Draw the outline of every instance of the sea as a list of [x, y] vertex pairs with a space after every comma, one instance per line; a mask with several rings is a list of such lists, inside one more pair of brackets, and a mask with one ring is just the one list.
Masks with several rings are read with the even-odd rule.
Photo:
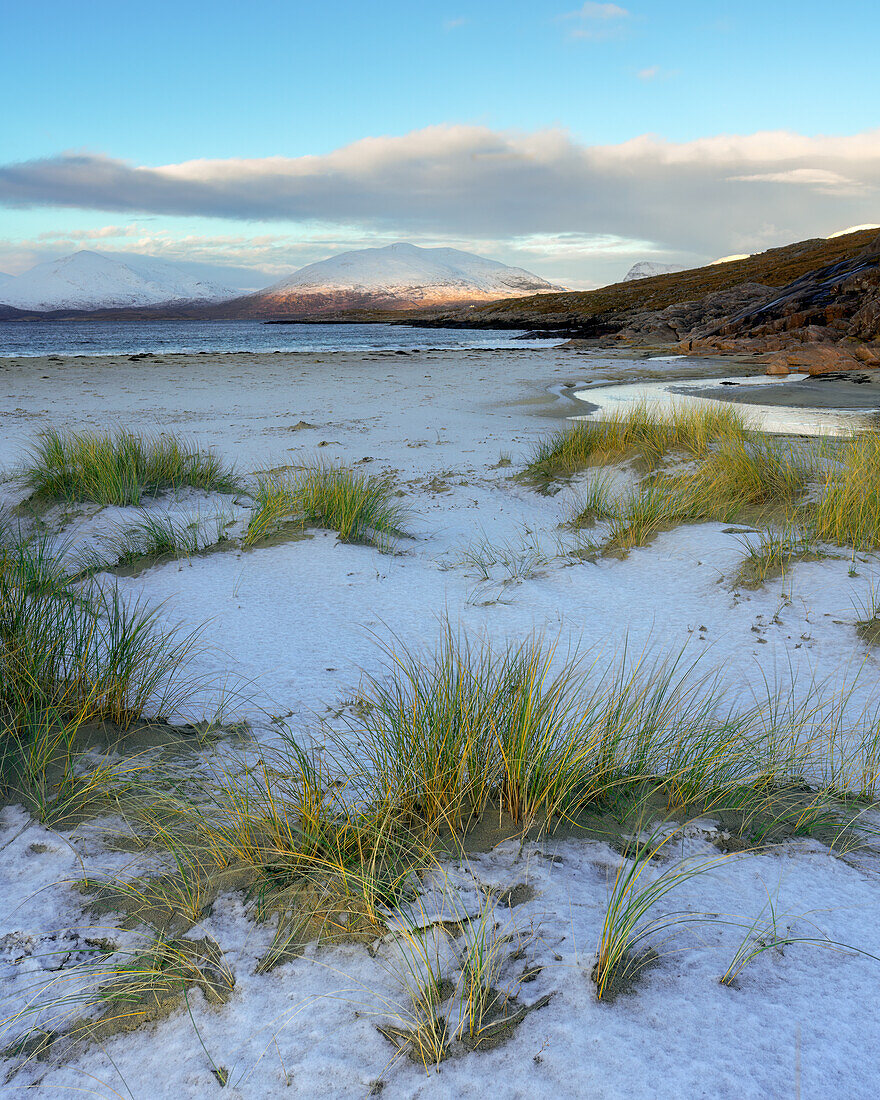
[[271, 324], [248, 320], [133, 320], [129, 321], [57, 320], [53, 321], [0, 321], [0, 357], [129, 355], [142, 353], [309, 352], [388, 350], [404, 351], [546, 347], [560, 343], [560, 339], [523, 339], [524, 332], [509, 330], [423, 328], [396, 324]]

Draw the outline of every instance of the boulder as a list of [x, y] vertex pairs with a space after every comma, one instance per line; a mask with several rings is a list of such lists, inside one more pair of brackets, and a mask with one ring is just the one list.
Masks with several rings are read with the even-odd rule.
[[790, 374], [790, 370], [786, 353], [775, 353], [766, 360], [767, 366], [765, 373], [771, 376], [785, 376]]

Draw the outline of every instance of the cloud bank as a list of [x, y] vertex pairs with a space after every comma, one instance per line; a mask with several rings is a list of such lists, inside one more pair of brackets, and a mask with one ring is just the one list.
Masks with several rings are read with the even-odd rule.
[[846, 137], [810, 137], [784, 131], [713, 137], [677, 144], [648, 134], [617, 145], [585, 146], [563, 131], [501, 132], [478, 126], [442, 125], [395, 137], [370, 137], [321, 156], [191, 161], [154, 167], [130, 164], [104, 155], [76, 152], [0, 167], [0, 203], [15, 207], [51, 206], [124, 213], [355, 226], [370, 234], [486, 240], [608, 237], [653, 243], [658, 249], [707, 257], [746, 251], [876, 220], [880, 187], [880, 129]]

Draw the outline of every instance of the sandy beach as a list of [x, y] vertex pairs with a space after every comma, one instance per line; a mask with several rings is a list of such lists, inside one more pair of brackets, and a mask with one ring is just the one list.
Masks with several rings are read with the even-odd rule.
[[[193, 657], [192, 674], [207, 683], [198, 715], [166, 716], [178, 721], [209, 715], [223, 692], [229, 721], [249, 724], [248, 754], [288, 733], [304, 746], [320, 747], [365, 674], [381, 676], [388, 665], [376, 636], [416, 651], [432, 651], [448, 623], [497, 647], [536, 636], [600, 663], [627, 649], [649, 661], [682, 652], [720, 675], [729, 700], [748, 701], [773, 684], [796, 693], [811, 682], [830, 692], [849, 684], [848, 707], [859, 713], [876, 702], [878, 658], [856, 630], [880, 578], [876, 554], [846, 553], [796, 563], [783, 575], [752, 589], [735, 582], [749, 524], [682, 523], [625, 555], [579, 554], [576, 534], [563, 526], [584, 487], [579, 478], [543, 494], [517, 477], [536, 443], [585, 408], [570, 393], [591, 385], [633, 381], [665, 365], [556, 350], [0, 359], [0, 464], [9, 475], [0, 488], [5, 506], [18, 506], [26, 492], [15, 475], [38, 432], [46, 428], [175, 432], [216, 451], [247, 477], [259, 470], [285, 471], [317, 457], [393, 478], [408, 513], [408, 532], [391, 553], [340, 542], [331, 530], [246, 549], [239, 544], [109, 577], [125, 597], [160, 604], [164, 622], [202, 631], [206, 649]], [[376, 1026], [401, 991], [384, 942], [309, 948], [266, 974], [259, 967], [273, 930], [253, 920], [242, 892], [225, 891], [186, 934], [216, 941], [236, 979], [227, 1003], [213, 1006], [199, 994], [161, 1020], [55, 1059], [19, 1059], [7, 1089], [75, 1087], [87, 1079], [104, 1096], [124, 1082], [136, 1096], [199, 1097], [218, 1087], [192, 1026], [238, 1096], [439, 1097], [576, 1097], [789, 1096], [796, 1064], [807, 1096], [870, 1097], [877, 1065], [877, 1027], [870, 1015], [880, 963], [864, 954], [796, 946], [763, 954], [732, 989], [719, 983], [738, 937], [720, 924], [663, 942], [660, 960], [631, 993], [608, 1005], [593, 998], [590, 970], [619, 853], [605, 840], [545, 837], [535, 842], [509, 840], [443, 867], [446, 901], [457, 915], [517, 889], [521, 905], [497, 904], [498, 934], [520, 938], [535, 979], [522, 986], [522, 1004], [535, 1007], [506, 1042], [444, 1062], [438, 1075], [400, 1057]], [[106, 847], [100, 820], [54, 831], [12, 805], [0, 814], [3, 859], [0, 967], [8, 1016], [31, 997], [42, 954], [63, 946], [73, 958], [86, 937], [131, 941], [123, 916], [91, 912], [74, 883], [85, 874], [140, 874], [142, 857]], [[732, 860], [680, 886], [674, 907], [760, 917], [771, 897], [781, 923], [880, 957], [878, 853], [870, 842], [843, 857], [805, 836]], [[220, 511], [241, 530], [251, 504], [241, 495], [185, 490], [144, 503], [146, 510], [211, 521]], [[57, 504], [41, 520], [76, 545], [95, 545], [133, 509]], [[708, 814], [675, 840], [675, 857], [718, 854], [719, 823]], [[731, 375], [731, 363], [681, 360], [666, 366], [680, 378]], [[784, 392], [813, 392], [811, 384], [790, 383]]]

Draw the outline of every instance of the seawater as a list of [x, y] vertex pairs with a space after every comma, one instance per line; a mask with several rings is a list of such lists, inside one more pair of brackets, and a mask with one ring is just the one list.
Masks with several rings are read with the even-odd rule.
[[559, 339], [526, 340], [515, 339], [521, 333], [511, 330], [483, 330], [423, 328], [389, 324], [344, 324], [270, 325], [255, 321], [184, 321], [138, 320], [134, 321], [61, 320], [55, 321], [0, 321], [0, 356], [86, 355], [91, 356], [150, 353], [249, 352], [306, 352], [339, 351], [524, 348], [553, 346]]
[[714, 408], [730, 408], [731, 404], [700, 394], [701, 388], [716, 387], [723, 381], [735, 381], [740, 388], [755, 387], [755, 393], [750, 402], [739, 402], [734, 406], [748, 429], [775, 434], [811, 436], [844, 436], [875, 426], [876, 414], [862, 410], [801, 408], [796, 406], [761, 405], [759, 395], [761, 386], [784, 386], [806, 377], [799, 373], [780, 379], [763, 375], [724, 380], [717, 378], [689, 381], [651, 382], [606, 386], [574, 392], [573, 396], [582, 401], [597, 406], [597, 410], [584, 416], [571, 417], [572, 420], [600, 420], [610, 418], [638, 405], [644, 405], [657, 415], [669, 414], [673, 409]]

